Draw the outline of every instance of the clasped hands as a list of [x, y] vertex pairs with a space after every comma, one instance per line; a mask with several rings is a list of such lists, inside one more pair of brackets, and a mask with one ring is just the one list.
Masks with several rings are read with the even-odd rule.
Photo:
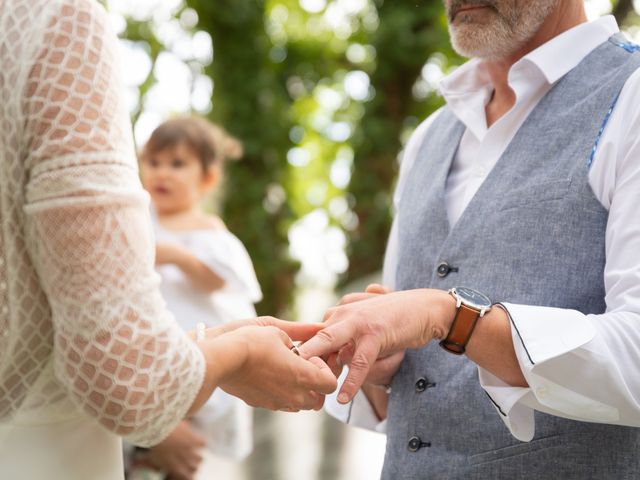
[[349, 366], [349, 371], [337, 398], [340, 403], [350, 402], [363, 384], [387, 386], [395, 374], [404, 356], [404, 351], [409, 348], [420, 348], [433, 339], [443, 339], [449, 330], [456, 309], [455, 300], [445, 290], [421, 289], [391, 292], [379, 285], [370, 285], [365, 292], [346, 295], [337, 306], [327, 310], [324, 319], [324, 328], [298, 348], [304, 358], [322, 357], [337, 374], [343, 366]]
[[[325, 395], [335, 391], [341, 365], [349, 365], [349, 372], [337, 398], [342, 404], [350, 401], [365, 381], [374, 384], [386, 384], [398, 368], [405, 349], [422, 347], [433, 338], [441, 338], [447, 333], [447, 325], [440, 319], [453, 318], [455, 311], [455, 302], [445, 291], [424, 289], [389, 293], [382, 287], [373, 285], [364, 292], [346, 295], [337, 306], [328, 310], [322, 324], [302, 324], [283, 321], [270, 317], [234, 322], [206, 330], [205, 338], [198, 342], [207, 363], [207, 369], [215, 371], [214, 375], [208, 377], [213, 384], [204, 390], [211, 391], [217, 386], [252, 406], [293, 412], [305, 409], [319, 410], [323, 404]], [[298, 355], [292, 351], [293, 341], [301, 342]]]

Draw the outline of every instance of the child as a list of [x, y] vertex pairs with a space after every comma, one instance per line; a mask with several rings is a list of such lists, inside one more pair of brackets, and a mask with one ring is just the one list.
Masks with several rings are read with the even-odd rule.
[[[241, 242], [229, 231], [218, 217], [205, 213], [201, 207], [201, 200], [219, 184], [225, 159], [241, 157], [241, 145], [220, 128], [200, 118], [176, 118], [163, 123], [152, 134], [141, 155], [141, 176], [144, 187], [150, 194], [154, 208], [157, 245], [156, 258], [157, 270], [162, 277], [161, 290], [168, 307], [185, 330], [194, 330], [200, 321], [211, 327], [230, 320], [256, 316], [254, 305], [262, 296], [250, 258]], [[185, 421], [163, 442], [146, 453], [148, 461], [170, 476], [190, 478], [196, 470], [204, 477], [200, 457], [208, 458], [211, 453], [238, 460], [247, 456], [252, 448], [252, 413], [246, 404], [218, 389], [204, 407], [189, 422]], [[206, 451], [196, 453], [196, 447], [206, 442]], [[216, 476], [206, 478], [225, 478], [219, 470]]]

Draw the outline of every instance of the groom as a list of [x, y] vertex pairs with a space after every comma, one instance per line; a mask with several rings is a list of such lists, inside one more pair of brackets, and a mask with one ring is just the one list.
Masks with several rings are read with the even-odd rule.
[[337, 401], [347, 404], [364, 384], [353, 405], [352, 415], [370, 408], [373, 422], [387, 419], [387, 448], [383, 479], [493, 478], [535, 479], [640, 478], [640, 428], [640, 401], [640, 222], [637, 211], [640, 188], [640, 52], [621, 35], [612, 16], [587, 23], [583, 0], [445, 0], [452, 43], [461, 54], [474, 58], [442, 81], [441, 90], [447, 105], [424, 122], [414, 134], [405, 151], [398, 188], [398, 214], [392, 230], [385, 262], [385, 283], [398, 291], [390, 294], [379, 288], [348, 296], [326, 315], [327, 327], [300, 348], [304, 356], [336, 353], [350, 368]]

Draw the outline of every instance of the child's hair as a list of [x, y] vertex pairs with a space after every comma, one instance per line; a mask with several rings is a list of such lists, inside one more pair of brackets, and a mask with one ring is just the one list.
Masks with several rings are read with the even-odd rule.
[[183, 144], [193, 150], [200, 160], [204, 173], [214, 166], [222, 166], [226, 159], [239, 159], [244, 152], [241, 143], [220, 127], [202, 118], [192, 116], [190, 117], [178, 117], [165, 121], [153, 131], [141, 154], [142, 159], [147, 158], [157, 152]]

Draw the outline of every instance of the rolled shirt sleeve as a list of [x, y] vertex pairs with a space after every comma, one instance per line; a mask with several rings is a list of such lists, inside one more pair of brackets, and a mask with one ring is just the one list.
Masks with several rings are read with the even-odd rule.
[[583, 421], [634, 426], [640, 426], [640, 406], [637, 393], [640, 389], [640, 383], [637, 378], [637, 361], [640, 357], [640, 343], [632, 340], [638, 334], [631, 330], [625, 351], [614, 347], [619, 341], [615, 332], [625, 331], [630, 322], [640, 323], [640, 316], [629, 312], [597, 315], [585, 315], [577, 311], [545, 307], [503, 304], [510, 317], [513, 341], [518, 361], [529, 386], [528, 388], [511, 387], [483, 369], [479, 368], [480, 383], [494, 403], [497, 411], [513, 435], [523, 441], [530, 441], [535, 433], [533, 410], [571, 419]]

